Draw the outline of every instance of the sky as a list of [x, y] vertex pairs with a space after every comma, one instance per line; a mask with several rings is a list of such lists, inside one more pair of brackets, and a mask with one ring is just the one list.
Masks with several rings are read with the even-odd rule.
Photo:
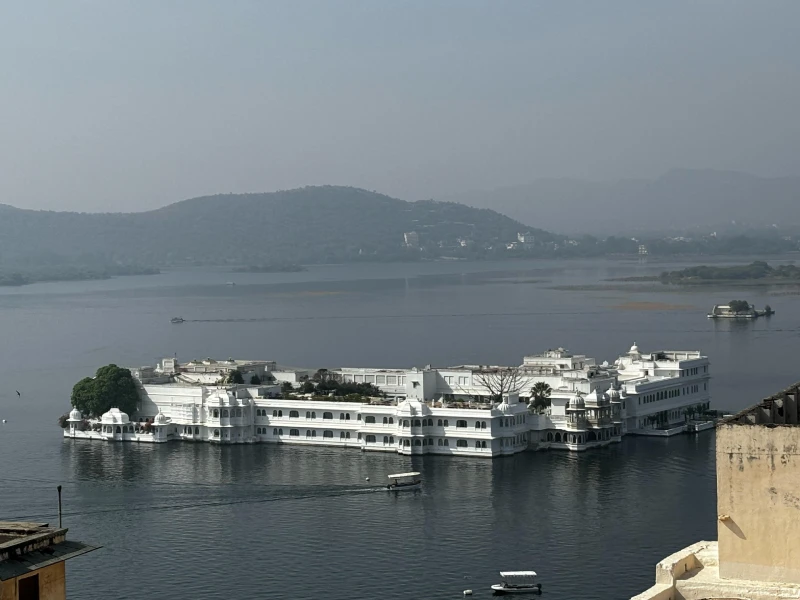
[[200, 195], [233, 192], [259, 192], [322, 184], [352, 185], [411, 200], [526, 183], [545, 176], [603, 180], [656, 177], [673, 168], [731, 169], [767, 176], [797, 175], [800, 168], [800, 3], [796, 0], [616, 0], [612, 1], [458, 0], [70, 0], [6, 0], [0, 4], [0, 203], [26, 208], [86, 211], [141, 211]]

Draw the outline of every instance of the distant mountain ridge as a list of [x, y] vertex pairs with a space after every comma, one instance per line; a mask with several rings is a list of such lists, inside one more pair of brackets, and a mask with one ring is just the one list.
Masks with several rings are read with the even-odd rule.
[[800, 225], [800, 177], [764, 178], [733, 171], [675, 169], [654, 180], [631, 179], [612, 182], [596, 182], [573, 179], [541, 179], [529, 184], [484, 191], [469, 192], [440, 198], [477, 207], [487, 207], [524, 222], [535, 222], [545, 229], [566, 233], [588, 233], [601, 237], [612, 234], [660, 233], [697, 228], [712, 229], [730, 227], [733, 220], [743, 227], [763, 228], [775, 224], [785, 226]]
[[[408, 202], [358, 188], [334, 186], [324, 186], [257, 194], [223, 194], [186, 200], [152, 211], [140, 213], [76, 213], [24, 210], [0, 204], [0, 264], [105, 264], [120, 263], [158, 266], [173, 264], [268, 264], [282, 261], [294, 263], [341, 262], [356, 260], [414, 260], [427, 251], [447, 253], [450, 245], [463, 254], [496, 242], [516, 239], [517, 232], [530, 231], [543, 241], [561, 239], [545, 231], [533, 229], [494, 211], [445, 202], [426, 201]], [[422, 249], [404, 247], [403, 233], [417, 231]], [[461, 239], [470, 241], [469, 248], [458, 245]]]

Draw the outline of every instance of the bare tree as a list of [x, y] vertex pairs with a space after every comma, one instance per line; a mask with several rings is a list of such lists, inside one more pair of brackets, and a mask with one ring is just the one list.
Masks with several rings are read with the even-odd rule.
[[501, 403], [506, 395], [519, 393], [525, 382], [521, 369], [518, 367], [487, 367], [473, 372], [473, 378], [480, 385], [488, 390], [492, 403]]

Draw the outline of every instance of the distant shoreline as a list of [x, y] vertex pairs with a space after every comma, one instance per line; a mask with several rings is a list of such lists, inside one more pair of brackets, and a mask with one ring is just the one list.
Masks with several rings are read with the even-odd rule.
[[28, 270], [10, 267], [0, 267], [0, 287], [21, 287], [38, 283], [50, 283], [84, 281], [94, 281], [107, 280], [118, 277], [149, 275], [156, 275], [161, 274], [160, 269], [149, 267], [105, 267], [101, 268], [77, 267], [68, 267], [61, 270], [50, 269], [42, 270]]

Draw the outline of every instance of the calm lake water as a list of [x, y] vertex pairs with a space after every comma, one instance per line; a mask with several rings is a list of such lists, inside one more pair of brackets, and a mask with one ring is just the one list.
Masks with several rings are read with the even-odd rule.
[[[643, 349], [700, 349], [712, 358], [713, 405], [736, 411], [800, 379], [795, 357], [800, 333], [799, 297], [784, 290], [557, 290], [552, 287], [600, 283], [609, 278], [660, 272], [675, 265], [597, 261], [327, 266], [288, 274], [235, 274], [225, 270], [191, 270], [105, 281], [42, 284], [0, 291], [0, 418], [8, 421], [0, 427], [0, 517], [56, 521], [56, 484], [64, 485], [65, 522], [72, 538], [103, 545], [103, 549], [69, 563], [68, 586], [73, 598], [140, 598], [144, 591], [170, 598], [458, 599], [465, 588], [484, 598], [500, 570], [535, 569], [540, 573], [546, 597], [554, 599], [623, 599], [653, 584], [655, 562], [690, 542], [716, 538], [713, 433], [662, 440], [629, 437], [614, 447], [577, 456], [556, 452], [527, 453], [493, 461], [438, 457], [404, 457], [286, 446], [120, 445], [63, 440], [55, 419], [68, 410], [71, 385], [103, 364], [142, 365], [176, 353], [182, 361], [208, 356], [271, 359], [283, 365], [308, 367], [448, 365], [462, 363], [520, 363], [523, 355], [561, 346], [611, 362], [635, 342]], [[711, 305], [742, 297], [777, 310], [775, 317], [750, 323], [715, 322], [705, 318]], [[391, 495], [377, 489], [387, 473], [411, 469], [422, 471], [426, 486], [418, 493]], [[171, 326], [173, 315], [199, 321]]]

